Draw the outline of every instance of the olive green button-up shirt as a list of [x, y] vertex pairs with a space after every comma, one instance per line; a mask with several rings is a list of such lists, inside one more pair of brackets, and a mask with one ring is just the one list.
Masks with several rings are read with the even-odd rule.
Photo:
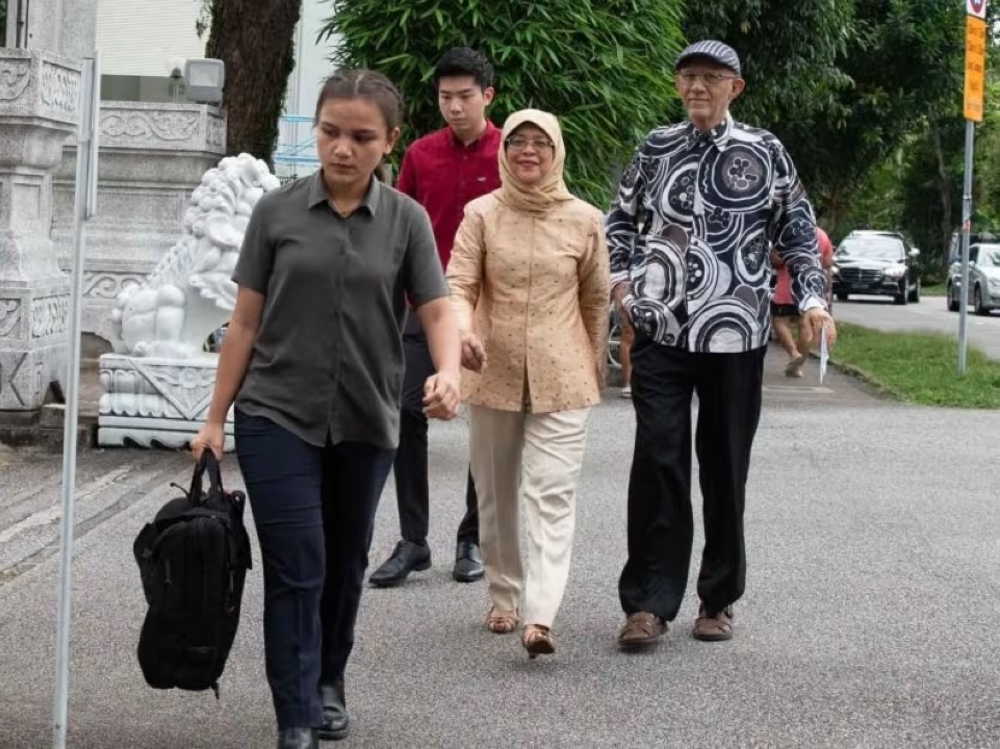
[[314, 445], [354, 440], [392, 449], [398, 442], [400, 400], [404, 365], [401, 331], [409, 298], [415, 306], [449, 295], [427, 213], [416, 201], [373, 179], [361, 206], [348, 217], [340, 215], [330, 202], [320, 172], [291, 182], [259, 199], [250, 219], [233, 279], [238, 285], [259, 292], [267, 297], [248, 369], [234, 406], [246, 414], [266, 417]]

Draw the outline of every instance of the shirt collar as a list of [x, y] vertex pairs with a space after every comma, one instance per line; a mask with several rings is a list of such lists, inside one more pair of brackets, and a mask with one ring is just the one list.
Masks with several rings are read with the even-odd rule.
[[711, 142], [715, 144], [717, 148], [723, 148], [730, 138], [733, 126], [733, 120], [731, 115], [727, 113], [725, 118], [721, 123], [711, 130], [707, 132], [703, 132], [694, 127], [692, 123], [688, 122], [686, 131], [687, 133], [687, 144], [689, 148], [693, 147], [699, 143], [704, 142]]
[[467, 145], [462, 142], [455, 134], [449, 125], [448, 129], [451, 141], [456, 148], [463, 149], [477, 149], [491, 137], [497, 130], [496, 126], [487, 118], [485, 129], [478, 139]]
[[[323, 177], [322, 169], [317, 169], [309, 189], [308, 206], [310, 210], [320, 204], [329, 203], [329, 197]], [[373, 176], [366, 192], [359, 206], [366, 208], [371, 215], [375, 214], [379, 205], [381, 186], [379, 180]]]

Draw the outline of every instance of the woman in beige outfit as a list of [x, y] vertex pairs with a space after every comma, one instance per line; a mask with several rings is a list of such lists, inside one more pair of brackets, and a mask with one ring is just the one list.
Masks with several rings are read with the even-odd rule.
[[[606, 345], [609, 274], [601, 211], [570, 194], [563, 181], [565, 150], [557, 118], [535, 109], [513, 113], [505, 124], [500, 156], [502, 188], [467, 204], [447, 271], [463, 343], [463, 392], [469, 404], [471, 468], [479, 496], [481, 546], [491, 602], [487, 623], [492, 632], [509, 633], [517, 627], [520, 610], [525, 625], [521, 641], [531, 657], [555, 651], [551, 628], [568, 579], [574, 523], [576, 491], [583, 457], [589, 408], [600, 401]], [[522, 565], [519, 546], [518, 509], [522, 500], [527, 514], [528, 566], [522, 609]]]

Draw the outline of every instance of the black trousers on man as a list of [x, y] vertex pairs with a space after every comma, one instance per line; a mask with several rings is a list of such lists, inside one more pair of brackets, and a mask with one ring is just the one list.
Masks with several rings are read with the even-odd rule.
[[[394, 464], [394, 474], [402, 539], [422, 544], [426, 541], [429, 529], [428, 426], [428, 419], [423, 410], [424, 385], [427, 378], [433, 375], [435, 370], [424, 331], [416, 314], [411, 311], [407, 317], [403, 336], [405, 364], [399, 442]], [[457, 541], [479, 544], [478, 513], [478, 501], [470, 470], [467, 475], [466, 502], [466, 513], [458, 528]]]
[[235, 438], [238, 461], [246, 485], [261, 550], [264, 585], [264, 629], [266, 669], [279, 729], [322, 726], [323, 720], [320, 685], [343, 685], [344, 672], [354, 644], [355, 628], [377, 507], [392, 463], [393, 451], [360, 442], [344, 442], [317, 448], [265, 417], [253, 416], [235, 410]]
[[706, 539], [697, 586], [699, 596], [712, 615], [738, 600], [745, 591], [746, 561], [743, 524], [746, 486], [752, 446], [759, 420], [765, 348], [734, 354], [695, 353], [656, 343], [639, 333], [632, 349], [632, 400], [638, 420], [628, 494], [628, 559], [619, 581], [620, 602], [627, 615], [647, 611], [671, 622], [677, 615], [687, 584], [693, 539], [693, 516], [691, 502], [691, 406], [693, 393], [697, 393], [699, 406], [695, 446], [699, 462]]

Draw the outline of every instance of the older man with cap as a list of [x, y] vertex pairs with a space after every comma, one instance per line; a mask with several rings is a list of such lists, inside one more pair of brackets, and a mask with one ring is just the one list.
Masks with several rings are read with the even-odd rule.
[[628, 491], [628, 559], [619, 581], [620, 602], [628, 619], [618, 635], [621, 647], [645, 646], [659, 640], [678, 613], [687, 584], [693, 540], [691, 493], [691, 406], [694, 393], [699, 401], [695, 442], [703, 501], [705, 543], [697, 585], [700, 603], [693, 634], [699, 640], [729, 640], [733, 634], [733, 605], [745, 591], [744, 504], [751, 450], [760, 415], [763, 365], [770, 329], [770, 246], [791, 271], [793, 294], [806, 327], [832, 344], [836, 334], [827, 306], [813, 210], [787, 151], [772, 133], [733, 121], [728, 108], [744, 89], [739, 57], [733, 49], [718, 41], [700, 41], [685, 49], [676, 60], [675, 81], [689, 121], [651, 131], [627, 168], [606, 224], [614, 299], [637, 333], [632, 349], [632, 397], [638, 424]]

